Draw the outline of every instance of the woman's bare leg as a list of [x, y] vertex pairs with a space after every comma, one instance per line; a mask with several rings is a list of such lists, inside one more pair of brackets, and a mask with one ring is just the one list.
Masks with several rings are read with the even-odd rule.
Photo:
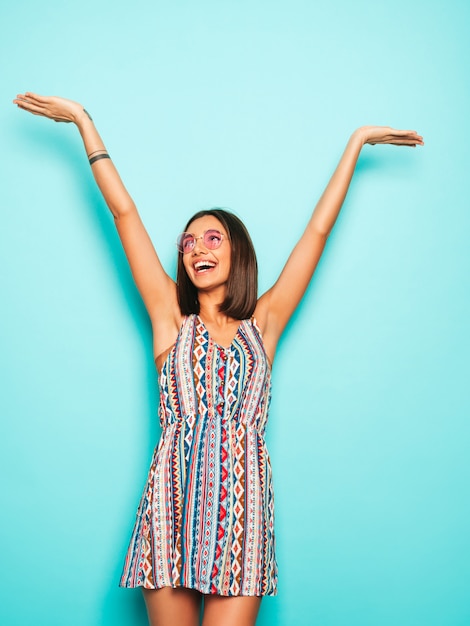
[[261, 602], [261, 597], [251, 597], [245, 596], [227, 597], [216, 595], [204, 595], [204, 612], [202, 626], [255, 626], [256, 620]]
[[170, 587], [165, 587], [161, 589], [155, 590], [142, 589], [147, 610], [150, 626], [199, 626], [199, 621], [202, 596], [198, 591], [181, 587], [174, 589]]

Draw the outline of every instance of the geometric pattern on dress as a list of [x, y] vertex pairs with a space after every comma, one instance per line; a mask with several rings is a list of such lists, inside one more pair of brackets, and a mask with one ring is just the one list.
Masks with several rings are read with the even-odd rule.
[[160, 399], [159, 414], [162, 434], [153, 456], [149, 473], [139, 506], [120, 583], [124, 587], [142, 587], [153, 589], [184, 586], [207, 594], [260, 596], [277, 594], [277, 569], [275, 552], [272, 474], [264, 437], [271, 396], [271, 374], [261, 335], [254, 319], [241, 321], [236, 336], [227, 349], [214, 342], [198, 315], [184, 317], [177, 340], [164, 363], [159, 378]]

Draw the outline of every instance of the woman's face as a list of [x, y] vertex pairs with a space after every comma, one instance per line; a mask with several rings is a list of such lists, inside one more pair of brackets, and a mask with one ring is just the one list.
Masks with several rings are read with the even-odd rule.
[[[208, 215], [192, 221], [186, 230], [197, 238], [194, 249], [190, 252], [183, 255], [183, 263], [187, 273], [191, 281], [199, 291], [208, 291], [226, 285], [230, 273], [231, 259], [231, 247], [227, 232], [221, 223], [215, 216]], [[214, 250], [209, 249], [205, 246], [202, 235], [211, 228], [220, 231], [223, 236], [221, 246]]]

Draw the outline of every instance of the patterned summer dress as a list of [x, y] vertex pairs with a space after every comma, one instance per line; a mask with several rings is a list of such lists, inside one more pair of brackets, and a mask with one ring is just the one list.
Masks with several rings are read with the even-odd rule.
[[242, 320], [230, 348], [223, 348], [213, 341], [198, 315], [185, 317], [176, 342], [162, 367], [160, 378], [160, 419], [162, 435], [154, 454], [148, 478], [140, 504], [121, 579], [120, 586], [154, 588], [184, 586], [207, 594], [259, 596], [276, 594], [277, 572], [274, 550], [274, 515], [271, 470], [264, 434], [270, 401], [271, 373], [261, 336], [254, 320]]

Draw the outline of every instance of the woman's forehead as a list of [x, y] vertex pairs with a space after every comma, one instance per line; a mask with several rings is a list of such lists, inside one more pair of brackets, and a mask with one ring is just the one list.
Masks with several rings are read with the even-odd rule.
[[197, 236], [202, 235], [206, 230], [211, 229], [216, 229], [224, 234], [228, 234], [222, 223], [213, 215], [207, 215], [196, 219], [189, 224], [187, 231]]

